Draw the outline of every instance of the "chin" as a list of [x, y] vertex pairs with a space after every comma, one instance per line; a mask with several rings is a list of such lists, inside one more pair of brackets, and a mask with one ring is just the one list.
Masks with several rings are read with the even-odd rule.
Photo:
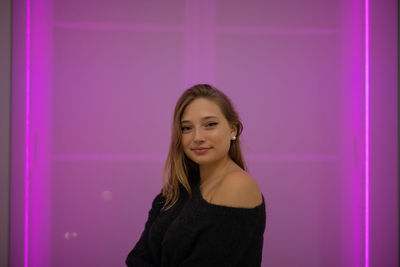
[[202, 164], [206, 164], [211, 162], [214, 160], [207, 159], [201, 158], [203, 159], [196, 158], [191, 160], [193, 160], [193, 161], [200, 165]]

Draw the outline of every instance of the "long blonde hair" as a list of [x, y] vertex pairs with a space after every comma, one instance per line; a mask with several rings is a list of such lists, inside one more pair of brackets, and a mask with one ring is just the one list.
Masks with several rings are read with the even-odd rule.
[[178, 201], [180, 192], [180, 184], [184, 187], [192, 198], [192, 193], [188, 178], [199, 174], [199, 166], [185, 155], [181, 143], [182, 132], [181, 127], [181, 119], [186, 107], [197, 98], [205, 98], [212, 101], [218, 105], [229, 124], [237, 128], [236, 140], [232, 140], [230, 148], [228, 153], [231, 159], [244, 170], [248, 170], [242, 155], [240, 144], [240, 136], [243, 130], [243, 126], [229, 98], [223, 92], [208, 84], [197, 84], [184, 91], [178, 100], [176, 104], [173, 116], [171, 141], [167, 159], [164, 166], [162, 175], [163, 183], [162, 194], [165, 199], [165, 204], [161, 210], [168, 210]]

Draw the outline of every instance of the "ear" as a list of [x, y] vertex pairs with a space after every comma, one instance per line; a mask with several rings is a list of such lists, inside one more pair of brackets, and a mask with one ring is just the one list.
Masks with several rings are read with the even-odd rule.
[[232, 124], [231, 127], [231, 134], [233, 134], [232, 137], [235, 136], [237, 137], [237, 127], [236, 126]]

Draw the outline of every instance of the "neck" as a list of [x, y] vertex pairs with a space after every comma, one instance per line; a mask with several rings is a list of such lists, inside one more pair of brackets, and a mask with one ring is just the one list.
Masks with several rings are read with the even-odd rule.
[[200, 177], [200, 184], [208, 183], [212, 180], [217, 180], [221, 179], [228, 170], [232, 167], [233, 167], [234, 163], [230, 158], [231, 157], [227, 156], [222, 159], [218, 161], [209, 164], [205, 164], [199, 165]]

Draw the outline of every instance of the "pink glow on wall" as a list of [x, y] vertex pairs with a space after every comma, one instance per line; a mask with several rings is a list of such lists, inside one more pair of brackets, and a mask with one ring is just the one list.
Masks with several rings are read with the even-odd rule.
[[369, 106], [369, 0], [365, 0], [365, 266], [369, 267], [369, 223], [370, 225], [369, 211], [370, 207], [369, 202], [369, 189], [370, 185], [369, 168]]
[[24, 227], [25, 231], [24, 236], [24, 266], [27, 267], [28, 266], [29, 246], [29, 194], [30, 164], [29, 160], [30, 160], [29, 154], [30, 150], [30, 144], [29, 140], [30, 134], [29, 129], [30, 131], [30, 82], [31, 64], [30, 60], [31, 56], [30, 50], [31, 46], [31, 4], [30, 0], [27, 0], [26, 5], [26, 117], [25, 140], [25, 156], [26, 154], [25, 163], [25, 223]]

